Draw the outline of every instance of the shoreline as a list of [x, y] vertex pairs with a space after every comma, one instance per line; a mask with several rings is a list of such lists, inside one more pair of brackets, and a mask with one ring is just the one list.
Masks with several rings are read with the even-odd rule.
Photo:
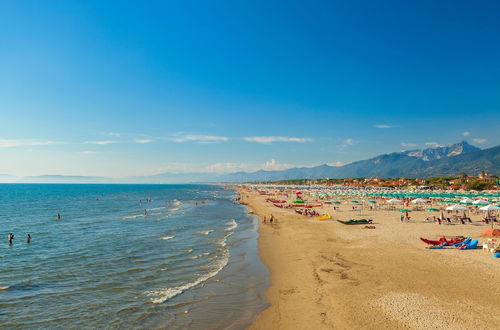
[[[342, 225], [335, 221], [320, 221], [294, 214], [293, 209], [279, 209], [265, 202], [265, 197], [255, 192], [236, 188], [250, 214], [259, 219], [258, 236], [259, 256], [270, 272], [270, 286], [266, 291], [266, 300], [271, 304], [255, 320], [249, 329], [314, 329], [349, 328], [364, 329], [385, 327], [389, 329], [437, 327], [445, 329], [471, 327], [484, 329], [500, 327], [500, 318], [496, 311], [500, 309], [500, 290], [495, 283], [500, 283], [500, 263], [478, 250], [474, 251], [427, 250], [419, 240], [420, 236], [435, 237], [441, 235], [466, 235], [477, 236], [486, 226], [440, 226], [428, 223], [398, 223], [394, 211], [364, 211], [369, 218], [373, 218], [377, 228], [372, 230]], [[332, 212], [334, 219], [358, 218], [360, 213], [347, 210], [336, 213]], [[277, 223], [263, 225], [262, 218], [271, 214], [275, 216]]]

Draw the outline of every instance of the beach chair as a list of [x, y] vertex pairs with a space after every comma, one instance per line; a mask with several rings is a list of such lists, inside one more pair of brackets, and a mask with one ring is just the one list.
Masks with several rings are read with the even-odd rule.
[[466, 244], [470, 243], [472, 239], [469, 237], [468, 236], [465, 240], [459, 243], [454, 244], [453, 246], [456, 247]]
[[478, 240], [473, 240], [468, 244], [462, 245], [457, 248], [457, 249], [462, 250], [467, 250], [476, 249], [478, 244]]

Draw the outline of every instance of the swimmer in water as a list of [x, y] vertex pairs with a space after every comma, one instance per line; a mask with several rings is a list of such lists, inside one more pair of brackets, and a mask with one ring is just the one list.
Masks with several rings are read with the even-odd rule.
[[147, 215], [148, 212], [145, 208], [144, 211], [144, 215]]
[[31, 237], [29, 233], [27, 233], [25, 239], [26, 237], [26, 243], [30, 243], [31, 241]]
[[11, 246], [13, 243], [14, 235], [11, 233], [9, 233], [8, 236], [8, 242]]
[[61, 220], [61, 216], [59, 212], [57, 215], [57, 220]]

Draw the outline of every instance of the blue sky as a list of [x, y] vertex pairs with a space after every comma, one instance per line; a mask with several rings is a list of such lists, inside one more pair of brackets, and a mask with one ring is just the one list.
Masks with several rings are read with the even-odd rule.
[[118, 177], [169, 172], [255, 170], [328, 163], [340, 164], [399, 150], [424, 147], [431, 144], [449, 144], [464, 140], [483, 148], [499, 145], [500, 93], [500, 2], [489, 1], [287, 1], [219, 1], [212, 3], [203, 1], [0, 1], [0, 172], [19, 176], [49, 174], [113, 176]]

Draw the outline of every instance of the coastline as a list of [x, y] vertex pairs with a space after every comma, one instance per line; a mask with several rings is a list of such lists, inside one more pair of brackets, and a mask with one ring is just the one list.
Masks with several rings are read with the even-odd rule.
[[[393, 329], [408, 328], [419, 329], [428, 327], [445, 329], [471, 327], [479, 329], [499, 328], [500, 290], [496, 284], [500, 282], [500, 264], [480, 251], [426, 250], [418, 238], [422, 236], [435, 237], [441, 235], [467, 235], [478, 236], [485, 226], [443, 226], [427, 223], [398, 223], [394, 211], [366, 211], [363, 215], [375, 220], [377, 229], [372, 230], [342, 225], [335, 221], [319, 221], [294, 214], [292, 209], [277, 209], [256, 192], [236, 188], [242, 198], [241, 203], [247, 206], [249, 213], [259, 218], [259, 230], [258, 248], [262, 260], [269, 270], [271, 286], [267, 289], [266, 296], [270, 306], [257, 317], [249, 329], [316, 329], [347, 328], [366, 329], [375, 327]], [[334, 219], [346, 219], [359, 217], [359, 213], [345, 210], [334, 214]], [[272, 213], [278, 221], [274, 224], [262, 224], [262, 218]]]

